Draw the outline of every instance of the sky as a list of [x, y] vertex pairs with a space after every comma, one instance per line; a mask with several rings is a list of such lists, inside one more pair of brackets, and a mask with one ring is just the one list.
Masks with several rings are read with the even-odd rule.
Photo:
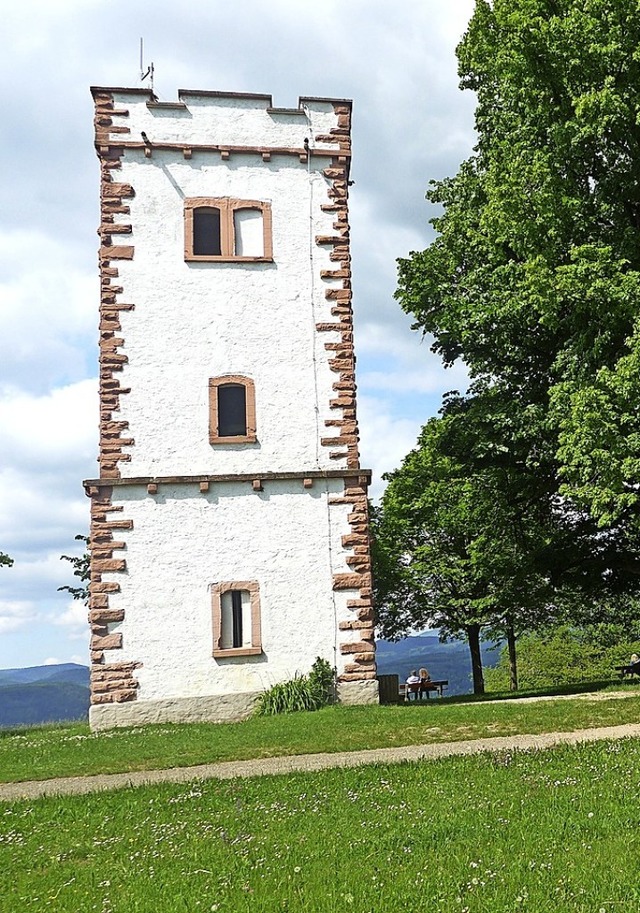
[[472, 149], [474, 97], [459, 90], [455, 50], [472, 12], [473, 0], [404, 0], [396, 5], [383, 0], [237, 0], [233, 3], [166, 0], [24, 0], [4, 6], [0, 53], [2, 124], [0, 199], [0, 550], [14, 557], [13, 568], [0, 568], [0, 669], [69, 661], [88, 664], [88, 631], [85, 606], [56, 588], [74, 582], [71, 566], [59, 556], [80, 553], [73, 536], [88, 532], [89, 503], [80, 483], [97, 475], [98, 163], [93, 147], [93, 112], [89, 86], [139, 86], [139, 37], [144, 37], [145, 63], [154, 62], [156, 93], [162, 101], [177, 100], [177, 88], [269, 93], [276, 106], [297, 106], [298, 96], [345, 97], [354, 99], [352, 180], [350, 204], [361, 465], [373, 469], [373, 496], [383, 492], [382, 474], [395, 468], [414, 445], [421, 426], [438, 411], [443, 392], [467, 386], [463, 366], [445, 370], [394, 299], [397, 259], [427, 246], [434, 234], [428, 222], [435, 210], [424, 200], [429, 181], [454, 174]]

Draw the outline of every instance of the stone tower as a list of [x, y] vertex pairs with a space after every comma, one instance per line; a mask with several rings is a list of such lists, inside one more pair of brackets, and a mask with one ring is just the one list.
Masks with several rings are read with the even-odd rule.
[[91, 725], [95, 728], [165, 721], [238, 719], [248, 714], [258, 692], [309, 668], [318, 655], [337, 667], [339, 699], [350, 704], [377, 701], [366, 490], [371, 475], [359, 465], [353, 347], [348, 212], [351, 102], [339, 99], [301, 98], [298, 108], [275, 108], [269, 95], [180, 90], [177, 102], [161, 102], [147, 89], [93, 88], [96, 146], [101, 168], [100, 443], [99, 478], [84, 482], [91, 502]]

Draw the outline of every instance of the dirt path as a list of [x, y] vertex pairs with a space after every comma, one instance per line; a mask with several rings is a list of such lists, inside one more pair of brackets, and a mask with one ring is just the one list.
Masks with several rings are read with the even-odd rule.
[[223, 762], [182, 768], [56, 779], [0, 784], [0, 801], [39, 798], [45, 796], [80, 794], [167, 782], [178, 783], [194, 780], [219, 779], [284, 774], [297, 771], [314, 771], [338, 767], [353, 767], [365, 764], [428, 760], [450, 756], [508, 749], [545, 748], [556, 745], [632, 737], [640, 737], [640, 723], [567, 732], [487, 738], [472, 740], [331, 754], [312, 754], [243, 761]]

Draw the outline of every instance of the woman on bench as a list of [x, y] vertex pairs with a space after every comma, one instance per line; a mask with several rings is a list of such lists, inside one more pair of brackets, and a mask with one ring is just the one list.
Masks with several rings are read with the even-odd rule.
[[427, 669], [423, 667], [419, 671], [419, 693], [420, 699], [423, 699], [424, 695], [429, 699], [429, 693], [433, 688], [430, 675]]

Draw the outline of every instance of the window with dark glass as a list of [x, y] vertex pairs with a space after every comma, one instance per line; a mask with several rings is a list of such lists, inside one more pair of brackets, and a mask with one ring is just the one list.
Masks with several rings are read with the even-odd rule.
[[218, 404], [218, 433], [219, 437], [242, 436], [247, 435], [246, 405], [246, 388], [243, 384], [222, 384], [217, 388]]
[[238, 648], [243, 646], [243, 607], [242, 592], [237, 590], [231, 591], [232, 603], [232, 648]]
[[210, 197], [187, 198], [184, 203], [185, 231], [184, 256], [187, 261], [242, 261], [249, 262], [273, 260], [271, 203], [263, 201]]
[[252, 379], [243, 375], [228, 375], [209, 378], [209, 440], [212, 445], [253, 443], [257, 442], [255, 385]]
[[197, 256], [218, 256], [222, 255], [221, 237], [220, 209], [212, 207], [201, 207], [193, 210], [193, 254]]

